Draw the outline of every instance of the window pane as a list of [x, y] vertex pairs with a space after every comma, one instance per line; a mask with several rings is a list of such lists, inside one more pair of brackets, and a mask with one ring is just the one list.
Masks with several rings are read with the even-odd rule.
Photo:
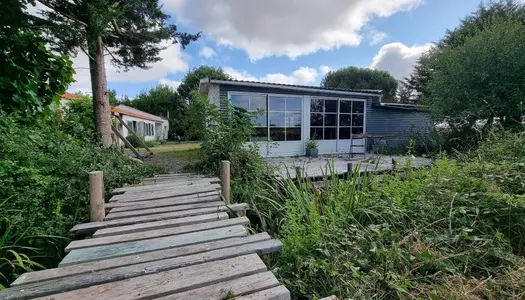
[[325, 112], [332, 112], [336, 113], [337, 111], [337, 105], [338, 101], [336, 100], [325, 100]]
[[337, 138], [336, 135], [336, 129], [335, 127], [333, 128], [324, 128], [324, 140], [335, 140]]
[[310, 126], [323, 126], [323, 114], [319, 113], [312, 113], [310, 119]]
[[286, 100], [286, 111], [301, 111], [301, 105], [302, 103], [301, 98], [291, 97], [293, 98], [287, 97]]
[[245, 95], [231, 95], [231, 104], [242, 108], [246, 110], [249, 110], [249, 96]]
[[339, 126], [350, 126], [351, 122], [351, 115], [340, 115], [339, 118]]
[[352, 112], [355, 113], [363, 113], [364, 111], [364, 102], [358, 101], [353, 101], [353, 108]]
[[350, 128], [346, 127], [344, 127], [339, 129], [339, 139], [350, 139]]
[[364, 126], [363, 123], [363, 116], [365, 115], [352, 115], [352, 126], [356, 126], [360, 127]]
[[269, 106], [269, 110], [272, 111], [285, 111], [285, 98], [283, 97], [275, 97], [273, 96], [268, 98], [270, 99]]
[[268, 129], [265, 127], [258, 127], [254, 128], [254, 132], [255, 131], [251, 139], [253, 141], [267, 141], [268, 139]]
[[250, 98], [250, 110], [253, 111], [260, 109], [265, 110], [266, 110], [266, 98], [265, 96], [255, 95], [251, 95]]
[[353, 127], [352, 129], [352, 133], [355, 134], [363, 134], [363, 127]]
[[325, 114], [324, 123], [325, 126], [336, 126], [337, 124], [337, 114]]
[[310, 131], [310, 138], [313, 139], [322, 140], [323, 138], [323, 129], [322, 127], [320, 128], [311, 128]]
[[352, 105], [352, 101], [341, 100], [340, 103], [340, 113], [351, 113]]
[[286, 112], [286, 127], [300, 127], [301, 125], [301, 113], [299, 112]]
[[269, 115], [270, 126], [280, 127], [284, 127], [285, 125], [285, 113], [283, 112], [270, 112]]
[[272, 127], [270, 130], [270, 139], [273, 141], [285, 141], [285, 128], [283, 127]]
[[254, 118], [253, 116], [254, 126], [267, 126], [267, 116], [265, 112], [263, 115], [258, 115], [255, 117]]
[[300, 141], [301, 139], [301, 128], [286, 128], [286, 140], [289, 141]]
[[323, 100], [315, 99], [314, 98], [311, 102], [311, 112], [323, 112]]

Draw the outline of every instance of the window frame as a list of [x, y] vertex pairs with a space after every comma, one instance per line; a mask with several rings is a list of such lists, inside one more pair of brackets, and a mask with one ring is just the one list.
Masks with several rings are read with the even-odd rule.
[[[284, 111], [285, 117], [285, 126], [282, 128], [285, 128], [285, 141], [276, 141], [277, 143], [286, 142], [292, 143], [295, 142], [303, 142], [304, 138], [303, 134], [303, 130], [305, 125], [304, 118], [305, 114], [304, 103], [304, 95], [290, 94], [263, 93], [253, 92], [247, 92], [227, 91], [227, 100], [231, 104], [232, 95], [257, 96], [262, 96], [266, 97], [266, 106], [265, 110], [266, 114], [266, 126], [254, 126], [254, 128], [266, 128], [267, 132], [266, 141], [254, 141], [257, 142], [267, 142], [272, 141], [270, 137], [271, 136], [270, 115], [270, 97], [298, 98], [300, 99], [301, 103], [300, 117], [301, 121], [301, 126], [290, 126], [290, 128], [300, 128], [300, 140], [286, 141], [286, 106]], [[275, 112], [282, 112], [280, 111], [272, 111]], [[276, 128], [281, 128], [280, 126]], [[252, 139], [249, 141], [253, 141]]]
[[[310, 123], [310, 129], [309, 138], [311, 138], [311, 128], [321, 128], [323, 133], [323, 137], [321, 138], [317, 137], [316, 139], [322, 141], [336, 141], [343, 140], [341, 141], [356, 139], [354, 135], [360, 136], [356, 138], [358, 139], [362, 139], [365, 133], [366, 135], [367, 99], [346, 98], [334, 97], [312, 96], [310, 106], [310, 115], [307, 117], [311, 118], [312, 113], [319, 113], [323, 115], [323, 126], [312, 126]], [[334, 128], [334, 126], [325, 126], [325, 106], [323, 102], [323, 112], [313, 112], [311, 109], [312, 102], [316, 100], [337, 100], [337, 112], [335, 113], [337, 117], [336, 122], [336, 139], [324, 139], [324, 134], [325, 128]], [[341, 113], [341, 101], [351, 101], [352, 103], [350, 113]], [[363, 102], [363, 113], [353, 113], [353, 102]], [[340, 126], [340, 115], [350, 115], [350, 126]], [[363, 115], [363, 126], [353, 126], [353, 115]], [[340, 138], [340, 128], [350, 128], [350, 138]], [[363, 128], [363, 134], [353, 134], [353, 128]], [[332, 112], [328, 112], [328, 114], [335, 114]]]

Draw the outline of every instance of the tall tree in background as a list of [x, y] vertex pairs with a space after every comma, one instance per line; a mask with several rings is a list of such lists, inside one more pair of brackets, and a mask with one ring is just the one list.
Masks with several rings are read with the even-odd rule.
[[180, 96], [184, 99], [191, 99], [192, 92], [197, 89], [198, 89], [200, 80], [207, 77], [209, 78], [227, 80], [231, 79], [231, 76], [227, 74], [220, 68], [216, 68], [209, 66], [204, 65], [197, 68], [194, 68], [187, 73], [184, 77], [182, 82], [177, 89]]
[[329, 71], [321, 81], [321, 86], [327, 88], [367, 89], [383, 90], [383, 95], [382, 102], [395, 102], [396, 92], [398, 84], [397, 80], [392, 75], [386, 71], [364, 68], [348, 67], [334, 71]]
[[42, 29], [49, 37], [49, 41], [58, 52], [76, 55], [80, 51], [88, 54], [92, 88], [96, 129], [99, 139], [104, 146], [110, 146], [112, 142], [111, 137], [111, 125], [104, 57], [107, 53], [111, 58], [111, 63], [124, 70], [135, 67], [142, 68], [147, 68], [149, 64], [160, 61], [159, 53], [170, 44], [179, 43], [184, 47], [189, 43], [197, 39], [198, 35], [178, 32], [176, 25], [166, 23], [170, 16], [162, 11], [158, 0], [78, 0], [74, 1], [56, 0], [37, 0], [48, 9], [41, 12], [39, 16], [28, 16], [34, 25]]
[[418, 101], [424, 103], [431, 95], [431, 91], [429, 91], [428, 85], [438, 67], [437, 60], [439, 56], [444, 50], [456, 48], [461, 46], [470, 38], [478, 34], [491, 26], [495, 19], [510, 18], [519, 22], [525, 24], [525, 6], [514, 0], [502, 0], [504, 1], [492, 2], [489, 4], [481, 4], [477, 11], [461, 20], [460, 24], [455, 30], [448, 30], [444, 38], [437, 43], [437, 45], [428, 52], [422, 55], [414, 67], [413, 73], [406, 81], [408, 85], [418, 97]]

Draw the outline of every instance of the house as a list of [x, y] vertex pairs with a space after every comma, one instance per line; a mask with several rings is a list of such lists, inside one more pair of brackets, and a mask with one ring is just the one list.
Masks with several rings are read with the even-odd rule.
[[293, 156], [305, 154], [305, 142], [314, 137], [319, 141], [319, 154], [350, 153], [363, 153], [375, 143], [383, 143], [391, 146], [409, 139], [414, 132], [427, 130], [430, 126], [429, 114], [412, 105], [381, 103], [381, 90], [358, 90], [325, 88], [319, 87], [271, 83], [231, 80], [222, 80], [205, 78], [200, 81], [199, 92], [207, 95], [209, 102], [223, 108], [227, 101], [248, 111], [262, 110], [264, 113], [255, 120], [257, 125], [251, 141], [258, 141], [262, 156]]
[[[168, 120], [158, 116], [144, 112], [135, 108], [121, 104], [115, 107], [111, 107], [111, 110], [114, 115], [122, 117], [123, 121], [138, 135], [144, 138], [145, 141], [150, 141], [159, 139], [164, 140], [168, 139], [169, 122]], [[123, 136], [126, 137], [130, 135], [129, 130], [124, 126], [117, 126], [118, 129]]]

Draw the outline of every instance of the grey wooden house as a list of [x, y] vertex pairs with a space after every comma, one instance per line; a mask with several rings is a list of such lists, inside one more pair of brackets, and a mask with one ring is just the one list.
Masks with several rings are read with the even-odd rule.
[[430, 125], [428, 114], [411, 105], [381, 103], [381, 90], [356, 90], [323, 88], [319, 87], [231, 80], [222, 80], [205, 78], [200, 81], [199, 92], [207, 95], [210, 103], [222, 106], [228, 101], [249, 111], [261, 110], [265, 113], [255, 120], [256, 128], [252, 141], [257, 142], [262, 156], [293, 156], [305, 154], [305, 142], [313, 138], [319, 140], [319, 154], [350, 153], [363, 153], [375, 143], [381, 143], [391, 146], [402, 141], [406, 141], [416, 132], [427, 130]]

